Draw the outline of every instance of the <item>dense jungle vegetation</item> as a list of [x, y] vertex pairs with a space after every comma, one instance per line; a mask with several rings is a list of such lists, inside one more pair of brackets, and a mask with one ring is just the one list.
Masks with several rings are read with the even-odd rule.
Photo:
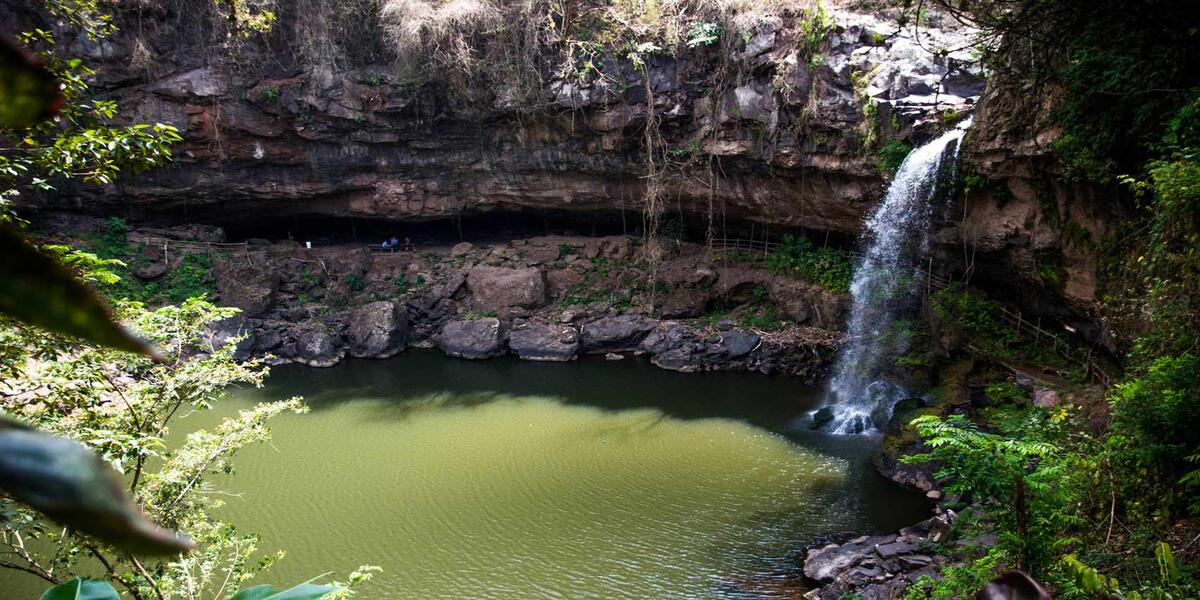
[[[1053, 177], [1069, 185], [1113, 190], [1121, 220], [1107, 239], [1080, 239], [1102, 257], [1102, 318], [1116, 340], [1123, 377], [1106, 390], [1085, 389], [1054, 409], [1032, 407], [1000, 371], [986, 389], [995, 406], [969, 414], [950, 405], [911, 421], [927, 450], [905, 461], [934, 463], [946, 492], [960, 499], [962, 530], [998, 534], [998, 544], [980, 553], [954, 546], [941, 549], [959, 558], [942, 580], [909, 589], [908, 598], [968, 598], [1001, 571], [1020, 568], [1060, 598], [1184, 599], [1200, 596], [1200, 168], [1200, 9], [1187, 0], [900, 0], [856, 3], [918, 23], [926, 10], [940, 10], [979, 29], [978, 48], [990, 68], [991, 103], [1012, 105], [1010, 128], [1020, 133], [1051, 123], [1060, 128]], [[207, 302], [206, 265], [192, 265], [151, 290], [121, 280], [126, 264], [102, 256], [121, 255], [125, 235], [118, 220], [90, 248], [34, 247], [23, 231], [20, 196], [50, 190], [68, 181], [103, 184], [168, 164], [181, 133], [163, 124], [123, 124], [122, 107], [91, 94], [87, 61], [58, 46], [52, 31], [6, 32], [0, 61], [0, 333], [0, 526], [0, 567], [22, 571], [56, 587], [43, 598], [160, 598], [311, 598], [348, 596], [372, 575], [373, 567], [280, 591], [268, 585], [240, 589], [279, 557], [256, 555], [257, 538], [211, 516], [220, 499], [205, 481], [212, 474], [230, 472], [238, 449], [268, 440], [271, 416], [305, 410], [302, 399], [263, 404], [169, 449], [164, 442], [173, 420], [186, 411], [208, 409], [232, 384], [259, 385], [269, 372], [262, 363], [234, 361], [232, 344], [214, 348], [204, 326], [236, 312]], [[544, 44], [557, 48], [565, 69], [587, 70], [602, 49], [617, 47], [634, 63], [677, 46], [716, 44], [751, 10], [786, 10], [788, 2], [634, 0], [545, 2], [383, 0], [352, 3], [334, 30], [296, 51], [319, 53], [352, 36], [365, 18], [385, 32], [384, 47], [362, 46], [357, 61], [388, 57], [416, 83], [444, 77], [468, 100], [471, 87], [539, 77]], [[998, 305], [968, 288], [953, 286], [936, 295], [930, 317], [965, 342], [981, 361], [1048, 363], [1059, 359], [1013, 336], [1001, 322]], [[850, 264], [840, 255], [812, 250], [804, 239], [791, 238], [769, 263], [774, 274], [798, 273], [841, 292], [848, 286]], [[274, 25], [272, 0], [216, 0], [203, 6], [203, 18], [215, 18], [230, 49]], [[99, 40], [112, 33], [118, 1], [42, 0], [45, 13]], [[909, 148], [890, 141], [881, 157], [884, 170], [893, 171]], [[104, 580], [77, 579], [101, 564]], [[814, 25], [812, 45], [819, 46], [825, 29]], [[932, 359], [906, 357], [932, 369]]]

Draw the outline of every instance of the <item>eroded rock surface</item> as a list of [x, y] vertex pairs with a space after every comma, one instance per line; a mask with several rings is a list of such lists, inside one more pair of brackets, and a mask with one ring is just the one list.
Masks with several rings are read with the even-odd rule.
[[408, 317], [393, 301], [380, 301], [367, 304], [355, 310], [350, 317], [350, 323], [346, 335], [349, 355], [356, 357], [386, 358], [394, 355], [405, 349], [408, 333]]
[[482, 318], [482, 319], [450, 321], [443, 326], [439, 335], [439, 345], [443, 352], [452, 357], [471, 359], [485, 359], [505, 354], [504, 333], [500, 320], [496, 318]]
[[567, 325], [527, 321], [513, 326], [509, 333], [508, 344], [513, 353], [524, 359], [541, 361], [562, 362], [572, 360], [576, 357], [580, 346], [580, 338], [578, 330], [574, 327]]

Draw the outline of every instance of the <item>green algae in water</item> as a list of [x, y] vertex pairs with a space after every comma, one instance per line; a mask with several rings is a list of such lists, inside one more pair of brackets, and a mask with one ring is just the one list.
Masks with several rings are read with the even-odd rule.
[[[743, 374], [675, 374], [635, 361], [546, 365], [503, 359], [483, 362], [455, 361], [432, 353], [411, 352], [387, 361], [349, 361], [332, 369], [277, 368], [265, 388], [236, 391], [213, 410], [178, 421], [172, 436], [178, 439], [256, 402], [304, 394], [314, 411], [276, 419], [272, 444], [251, 447], [238, 454], [234, 475], [213, 482], [233, 494], [217, 516], [263, 536], [262, 551], [286, 550], [288, 555], [263, 576], [263, 582], [297, 582], [331, 571], [343, 576], [364, 563], [385, 568], [361, 594], [367, 599], [740, 598], [772, 597], [753, 583], [796, 567], [788, 554], [826, 532], [891, 530], [926, 516], [924, 500], [885, 484], [869, 467], [870, 438], [845, 438], [812, 432], [793, 422], [811, 407], [819, 392], [790, 380]], [[0, 584], [22, 575], [0, 573]]]

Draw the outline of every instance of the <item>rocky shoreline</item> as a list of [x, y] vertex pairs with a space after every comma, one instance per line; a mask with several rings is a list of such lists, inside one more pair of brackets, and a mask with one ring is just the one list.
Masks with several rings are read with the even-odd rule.
[[[330, 367], [347, 357], [389, 358], [409, 347], [435, 348], [455, 358], [484, 359], [510, 354], [525, 360], [570, 361], [587, 354], [646, 356], [657, 367], [676, 371], [743, 370], [800, 377], [811, 383], [822, 379], [842, 337], [838, 329], [849, 298], [819, 285], [768, 272], [764, 256], [713, 250], [703, 245], [669, 241], [654, 248], [660, 259], [651, 266], [645, 244], [631, 237], [536, 236], [476, 245], [466, 242], [406, 252], [384, 252], [361, 245], [323, 245], [309, 249], [299, 242], [255, 240], [243, 245], [220, 245], [224, 234], [215, 227], [137, 228], [127, 233], [130, 271], [141, 285], [167, 285], [171, 274], [199, 256], [209, 266], [210, 300], [242, 310], [240, 315], [215, 324], [211, 341], [219, 344], [238, 338], [238, 359], [260, 358], [271, 364], [298, 363], [315, 367]], [[104, 220], [70, 215], [52, 215], [42, 222], [48, 238], [84, 248], [106, 230]]]

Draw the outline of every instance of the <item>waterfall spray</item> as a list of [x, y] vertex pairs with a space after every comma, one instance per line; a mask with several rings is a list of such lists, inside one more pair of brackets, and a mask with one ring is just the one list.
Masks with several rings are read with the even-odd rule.
[[847, 340], [839, 354], [827, 395], [827, 407], [818, 421], [828, 431], [848, 434], [883, 428], [891, 418], [892, 409], [908, 392], [887, 378], [888, 363], [908, 350], [906, 337], [892, 329], [898, 320], [914, 312], [919, 303], [918, 266], [928, 254], [928, 232], [933, 203], [942, 186], [952, 183], [942, 165], [952, 170], [958, 154], [958, 144], [970, 124], [969, 120], [911, 152], [902, 163], [881, 202], [867, 220], [864, 235], [864, 256], [855, 271], [851, 286], [852, 304], [847, 330]]

